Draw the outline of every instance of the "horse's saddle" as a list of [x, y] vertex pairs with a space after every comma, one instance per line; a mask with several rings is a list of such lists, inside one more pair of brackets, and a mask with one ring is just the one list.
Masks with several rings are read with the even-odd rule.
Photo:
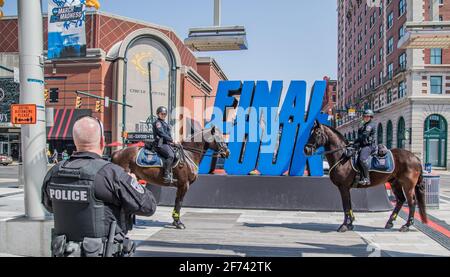
[[[152, 168], [159, 168], [163, 167], [163, 158], [156, 151], [147, 149], [148, 148], [141, 148], [138, 153], [136, 159], [136, 164], [141, 167]], [[172, 167], [175, 168], [178, 164], [180, 159], [179, 158], [180, 156], [179, 151], [175, 150], [175, 158]]]
[[[392, 152], [383, 145], [381, 144], [377, 146], [376, 152], [375, 150], [370, 157], [370, 171], [384, 173], [392, 173], [395, 168], [395, 164]], [[351, 162], [353, 169], [357, 172], [359, 172], [359, 166], [358, 168], [357, 163], [359, 156], [359, 152], [352, 156]]]

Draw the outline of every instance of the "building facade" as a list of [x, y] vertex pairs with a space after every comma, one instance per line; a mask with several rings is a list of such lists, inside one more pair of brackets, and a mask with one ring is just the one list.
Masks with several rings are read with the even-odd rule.
[[335, 110], [337, 102], [337, 80], [332, 80], [328, 77], [324, 77], [324, 79], [327, 83], [326, 90], [323, 101], [321, 111], [326, 114], [333, 116], [333, 111]]
[[[450, 117], [450, 49], [402, 49], [398, 42], [406, 35], [406, 22], [441, 21], [450, 21], [450, 0], [380, 0], [378, 6], [370, 3], [378, 1], [354, 0], [344, 1], [338, 0], [338, 101], [337, 105], [339, 110], [357, 109], [356, 117], [344, 112], [337, 122], [338, 129], [349, 139], [355, 139], [360, 122], [362, 110], [369, 108], [374, 110], [378, 142], [386, 145], [390, 148], [403, 148], [411, 151], [425, 163], [431, 163], [434, 168], [450, 169], [450, 156], [447, 151], [450, 147], [448, 124]], [[439, 17], [432, 18], [433, 11]]]
[[[178, 138], [196, 128], [201, 128], [207, 118], [202, 112], [208, 107], [213, 105], [218, 82], [227, 78], [214, 58], [198, 58], [184, 45], [182, 40], [170, 28], [102, 12], [87, 12], [86, 24], [87, 57], [73, 59], [45, 60], [45, 86], [51, 97], [46, 103], [47, 117], [47, 138], [50, 148], [56, 148], [60, 154], [63, 149], [74, 150], [71, 131], [74, 121], [81, 116], [91, 115], [103, 121], [107, 143], [124, 141], [124, 136], [132, 134], [148, 134], [151, 130], [148, 125], [150, 114], [155, 115], [156, 108], [162, 105], [169, 108], [169, 120], [174, 127], [174, 136]], [[17, 17], [5, 17], [0, 20], [0, 64], [8, 68], [18, 67], [18, 40]], [[78, 91], [86, 92], [93, 95], [123, 102], [133, 107], [118, 105], [111, 102], [106, 108], [102, 99], [98, 110], [98, 99], [76, 93]], [[47, 17], [43, 16], [44, 34], [44, 49], [47, 49]], [[0, 77], [12, 81], [12, 73], [0, 69]], [[202, 111], [194, 113], [194, 105], [199, 106]], [[77, 97], [81, 97], [81, 105], [76, 108]], [[20, 126], [5, 125], [9, 129], [16, 129]], [[183, 113], [179, 107], [187, 108], [188, 112]], [[8, 124], [10, 119], [6, 118], [4, 124]], [[51, 101], [56, 96], [57, 101]], [[0, 129], [0, 133], [7, 131]]]

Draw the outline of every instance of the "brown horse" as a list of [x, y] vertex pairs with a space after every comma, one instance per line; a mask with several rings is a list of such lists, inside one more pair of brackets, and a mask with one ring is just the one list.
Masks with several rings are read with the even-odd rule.
[[190, 186], [198, 177], [198, 165], [209, 148], [215, 151], [222, 157], [227, 158], [230, 153], [221, 133], [217, 131], [215, 126], [197, 133], [182, 141], [180, 149], [181, 153], [180, 161], [177, 166], [172, 170], [177, 180], [175, 183], [167, 184], [163, 182], [163, 172], [162, 168], [149, 168], [141, 167], [136, 164], [136, 157], [140, 149], [137, 147], [131, 147], [116, 151], [112, 155], [112, 162], [121, 166], [127, 171], [135, 174], [138, 179], [147, 181], [150, 184], [164, 186], [173, 186], [177, 188], [175, 206], [172, 214], [174, 226], [179, 229], [184, 229], [185, 225], [180, 221], [180, 211], [184, 197]]
[[[384, 184], [389, 181], [396, 198], [396, 205], [385, 227], [387, 229], [392, 228], [397, 216], [405, 201], [405, 194], [409, 209], [409, 215], [406, 224], [401, 227], [399, 231], [404, 232], [408, 231], [410, 226], [414, 224], [415, 207], [417, 198], [420, 215], [423, 222], [427, 223], [424, 189], [422, 182], [422, 168], [420, 159], [410, 152], [402, 149], [392, 149], [395, 165], [395, 170], [391, 173], [370, 172], [370, 178], [372, 186]], [[339, 189], [343, 205], [345, 215], [343, 224], [339, 227], [338, 232], [344, 232], [348, 230], [353, 230], [353, 226], [354, 216], [352, 211], [350, 190], [357, 173], [353, 168], [351, 164], [351, 159], [344, 154], [348, 146], [348, 142], [338, 131], [331, 127], [323, 125], [316, 121], [312, 130], [308, 141], [304, 148], [305, 155], [312, 155], [319, 147], [323, 146], [325, 150], [325, 155], [330, 165], [330, 170], [329, 175], [331, 180]]]

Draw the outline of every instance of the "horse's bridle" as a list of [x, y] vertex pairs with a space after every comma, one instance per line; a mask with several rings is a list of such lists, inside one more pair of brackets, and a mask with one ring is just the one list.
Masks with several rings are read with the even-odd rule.
[[183, 145], [182, 149], [184, 149], [194, 153], [197, 153], [206, 156], [218, 157], [223, 154], [225, 154], [228, 148], [227, 149], [226, 143], [217, 141], [216, 142], [218, 146], [218, 150], [215, 151], [217, 152], [211, 155], [205, 155], [205, 154], [208, 150], [206, 146], [206, 143], [204, 148], [200, 150], [200, 149], [189, 147], [184, 147]]

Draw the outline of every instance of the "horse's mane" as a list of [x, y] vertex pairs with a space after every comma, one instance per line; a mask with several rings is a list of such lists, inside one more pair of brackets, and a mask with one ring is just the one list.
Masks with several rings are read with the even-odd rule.
[[333, 127], [326, 125], [322, 125], [324, 126], [331, 130], [334, 134], [335, 134], [342, 140], [347, 144], [348, 144], [348, 140], [337, 130]]

